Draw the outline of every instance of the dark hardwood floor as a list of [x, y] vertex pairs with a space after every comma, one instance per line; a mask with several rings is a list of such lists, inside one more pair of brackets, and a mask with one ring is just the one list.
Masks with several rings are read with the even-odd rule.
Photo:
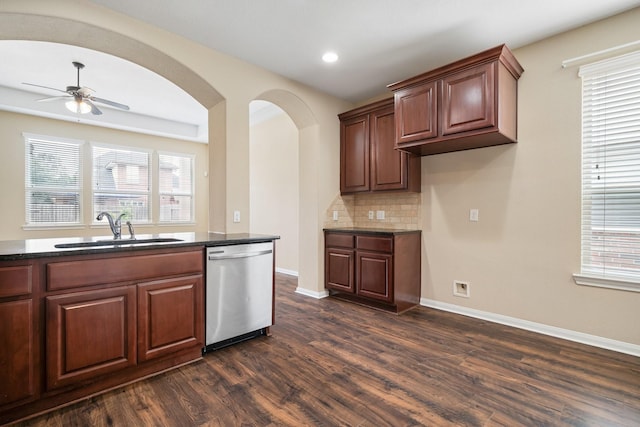
[[640, 358], [608, 351], [445, 312], [421, 307], [398, 316], [330, 298], [317, 300], [295, 294], [296, 279], [278, 274], [277, 285], [276, 323], [270, 337], [261, 337], [205, 355], [203, 360], [21, 423], [26, 426], [304, 426], [438, 426], [442, 425], [471, 426], [640, 426]]

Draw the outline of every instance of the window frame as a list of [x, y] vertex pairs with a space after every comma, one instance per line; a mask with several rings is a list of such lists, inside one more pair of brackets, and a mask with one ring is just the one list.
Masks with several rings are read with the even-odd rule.
[[[195, 154], [189, 153], [183, 153], [157, 150], [155, 155], [157, 168], [154, 172], [156, 173], [158, 185], [157, 198], [158, 202], [157, 213], [158, 225], [195, 225]], [[161, 156], [170, 156], [188, 158], [191, 164], [191, 178], [190, 193], [170, 193], [161, 191], [160, 174], [161, 170], [160, 163]], [[161, 219], [161, 202], [163, 195], [180, 196], [190, 196], [190, 220], [181, 220], [169, 221]]]
[[[139, 225], [153, 225], [154, 218], [153, 213], [153, 150], [138, 147], [116, 144], [112, 144], [90, 141], [90, 161], [91, 187], [91, 194], [90, 194], [92, 218], [90, 226], [94, 226], [103, 225], [103, 222], [97, 221], [94, 214], [97, 211], [95, 203], [95, 197], [96, 193], [109, 193], [109, 191], [101, 190], [97, 189], [95, 179], [94, 170], [95, 166], [94, 157], [94, 151], [96, 148], [122, 151], [129, 152], [144, 153], [147, 157], [147, 191], [118, 189], [115, 191], [119, 191], [133, 195], [146, 195], [148, 199], [147, 204], [148, 215], [146, 220], [126, 218]], [[129, 178], [125, 169], [125, 175], [124, 179], [125, 183], [129, 184]]]
[[[627, 188], [635, 189], [640, 180], [635, 175], [633, 180], [618, 182], [612, 178], [612, 183], [607, 182], [607, 168], [613, 168], [606, 161], [594, 160], [593, 154], [598, 144], [602, 145], [601, 153], [605, 158], [614, 151], [607, 143], [612, 144], [607, 138], [591, 136], [586, 125], [591, 125], [591, 129], [597, 128], [599, 132], [608, 132], [612, 134], [618, 129], [618, 125], [614, 123], [601, 124], [598, 110], [598, 119], [589, 117], [598, 107], [603, 108], [606, 101], [600, 101], [594, 105], [588, 104], [596, 92], [595, 87], [602, 90], [606, 89], [606, 84], [593, 87], [590, 79], [604, 78], [608, 84], [610, 80], [602, 76], [631, 69], [633, 74], [640, 75], [640, 51], [632, 53], [586, 65], [581, 67], [579, 73], [582, 83], [582, 135], [581, 139], [582, 153], [581, 163], [582, 173], [581, 198], [582, 202], [581, 227], [581, 272], [573, 275], [575, 284], [636, 292], [640, 292], [640, 271], [626, 271], [622, 268], [609, 265], [613, 272], [607, 272], [607, 261], [602, 262], [602, 274], [596, 271], [597, 262], [593, 262], [594, 252], [590, 243], [594, 240], [594, 233], [600, 233], [604, 239], [615, 234], [626, 233], [636, 236], [640, 235], [640, 221], [631, 216], [632, 222], [628, 224], [621, 220], [624, 211], [608, 211], [613, 220], [606, 221], [606, 203], [611, 201], [616, 194], [623, 194]], [[631, 141], [620, 142], [614, 138], [614, 142], [624, 147], [630, 152], [640, 145], [640, 137], [636, 140], [634, 134], [638, 131], [626, 130], [622, 134], [632, 136]], [[600, 186], [601, 190], [594, 190], [594, 170], [598, 169], [603, 162], [605, 170], [596, 172], [597, 180], [602, 175], [603, 182]], [[603, 203], [602, 212], [597, 213], [602, 216], [594, 217], [591, 206], [598, 203]], [[633, 92], [631, 105], [640, 103], [640, 89]], [[633, 112], [639, 108], [625, 107], [625, 111], [631, 111], [633, 124], [638, 113]], [[630, 200], [633, 208], [635, 201], [634, 192], [624, 200]], [[633, 253], [632, 249], [625, 252], [621, 250], [615, 252], [623, 255]], [[624, 241], [619, 237], [613, 237], [613, 244]], [[636, 165], [635, 161], [628, 169], [633, 170]], [[606, 100], [610, 103], [613, 99], [606, 96]], [[625, 226], [619, 226], [618, 222], [624, 222]], [[585, 80], [590, 90], [585, 89]], [[640, 77], [634, 76], [634, 80], [640, 80]], [[615, 165], [623, 164], [618, 160]], [[603, 249], [608, 247], [603, 242]], [[595, 203], [589, 204], [592, 198]], [[627, 149], [626, 143], [632, 147]]]
[[[84, 155], [86, 142], [82, 140], [23, 132], [24, 146], [25, 151], [24, 160], [24, 207], [25, 209], [23, 230], [60, 229], [74, 229], [83, 228], [84, 224]], [[71, 188], [67, 187], [48, 186], [36, 187], [29, 181], [28, 176], [31, 170], [31, 165], [27, 155], [28, 145], [35, 141], [39, 141], [47, 143], [74, 145], [78, 147], [78, 152], [77, 163], [78, 169], [77, 186], [71, 190], [78, 193], [78, 219], [74, 222], [29, 222], [29, 193], [34, 191], [34, 187], [40, 189], [44, 192], [69, 192]]]

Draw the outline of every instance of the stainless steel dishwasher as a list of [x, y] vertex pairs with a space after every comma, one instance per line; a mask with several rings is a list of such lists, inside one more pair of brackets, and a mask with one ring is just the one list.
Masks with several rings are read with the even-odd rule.
[[273, 305], [273, 242], [267, 242], [211, 247], [207, 248], [206, 291], [206, 306], [205, 351], [209, 351], [266, 333], [266, 328], [272, 325]]

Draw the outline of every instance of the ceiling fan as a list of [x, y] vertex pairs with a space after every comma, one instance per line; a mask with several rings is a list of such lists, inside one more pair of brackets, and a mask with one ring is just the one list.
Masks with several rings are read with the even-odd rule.
[[102, 111], [93, 102], [100, 103], [124, 110], [129, 110], [129, 106], [105, 99], [92, 96], [94, 90], [87, 87], [80, 87], [80, 70], [84, 68], [84, 64], [77, 62], [72, 62], [73, 66], [77, 69], [77, 84], [74, 86], [67, 86], [65, 90], [29, 83], [22, 84], [49, 89], [65, 93], [66, 95], [57, 96], [38, 99], [37, 102], [50, 101], [58, 99], [72, 98], [65, 103], [66, 108], [75, 113], [85, 114], [90, 112], [95, 115], [101, 115]]

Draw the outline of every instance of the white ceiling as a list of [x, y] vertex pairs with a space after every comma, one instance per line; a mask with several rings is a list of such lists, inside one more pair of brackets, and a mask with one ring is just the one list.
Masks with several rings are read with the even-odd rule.
[[[514, 49], [549, 36], [640, 6], [639, 0], [339, 0], [92, 0], [92, 2], [136, 18], [346, 100], [358, 102], [384, 92], [389, 84], [503, 43]], [[81, 48], [37, 42], [0, 41], [1, 70], [0, 77], [0, 108], [25, 112], [34, 106], [50, 109], [42, 114], [69, 120], [78, 120], [77, 116], [65, 114], [64, 108], [51, 103], [35, 103], [35, 98], [56, 95], [46, 89], [41, 90], [21, 84], [26, 82], [61, 88], [75, 83], [76, 76], [71, 61], [81, 61], [87, 66], [81, 73], [81, 85], [91, 87], [97, 96], [130, 105], [131, 114], [104, 107], [98, 123], [135, 130], [144, 128], [159, 129], [155, 133], [195, 140], [206, 141], [206, 112], [195, 100], [165, 79], [123, 59]], [[324, 64], [320, 58], [326, 50], [334, 50], [341, 58], [334, 64]], [[80, 121], [90, 122], [97, 117], [85, 114]], [[7, 96], [20, 105], [11, 107]], [[38, 93], [25, 94], [24, 89]]]

